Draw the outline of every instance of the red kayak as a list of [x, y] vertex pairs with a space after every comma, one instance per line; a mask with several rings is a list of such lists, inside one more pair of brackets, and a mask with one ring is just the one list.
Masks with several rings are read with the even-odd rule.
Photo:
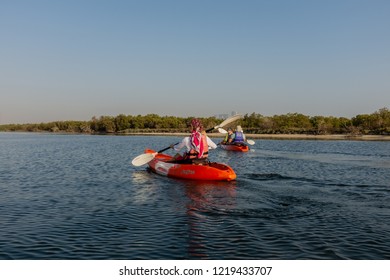
[[[158, 153], [152, 160], [148, 162], [148, 164], [152, 171], [163, 176], [186, 179], [195, 180], [206, 180], [229, 181], [236, 179], [236, 175], [233, 169], [229, 166], [225, 164], [212, 162], [205, 164], [201, 164], [181, 163], [175, 162], [172, 156], [166, 154]], [[146, 149], [144, 153], [149, 153], [151, 154], [156, 153], [155, 151], [150, 149]]]
[[248, 145], [244, 144], [237, 144], [233, 143], [231, 144], [220, 144], [220, 146], [222, 149], [231, 151], [248, 152], [249, 150], [249, 149]]

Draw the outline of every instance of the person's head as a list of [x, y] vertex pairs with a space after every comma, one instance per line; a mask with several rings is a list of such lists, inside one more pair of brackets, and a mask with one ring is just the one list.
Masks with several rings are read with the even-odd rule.
[[242, 128], [239, 124], [236, 129], [236, 131], [241, 132], [243, 132]]
[[228, 131], [228, 134], [232, 134], [233, 132], [232, 128], [229, 127], [227, 131]]
[[201, 131], [203, 130], [203, 126], [200, 120], [195, 118], [191, 120], [191, 127], [192, 131]]

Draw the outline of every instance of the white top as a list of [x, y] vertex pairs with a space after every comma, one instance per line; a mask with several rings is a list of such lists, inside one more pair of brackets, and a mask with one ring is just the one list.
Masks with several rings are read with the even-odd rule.
[[[178, 144], [173, 147], [173, 148], [175, 151], [179, 151], [184, 147], [186, 147], [188, 153], [189, 152], [190, 152], [192, 148], [191, 142], [189, 136], [184, 138], [183, 139], [179, 144]], [[208, 147], [209, 145], [209, 149], [216, 149], [217, 147], [217, 145], [207, 136], [206, 136]]]

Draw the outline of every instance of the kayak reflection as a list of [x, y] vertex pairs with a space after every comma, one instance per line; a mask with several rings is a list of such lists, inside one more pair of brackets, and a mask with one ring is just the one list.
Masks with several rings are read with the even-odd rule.
[[189, 237], [188, 244], [188, 253], [190, 258], [206, 259], [210, 258], [210, 252], [213, 252], [213, 248], [224, 245], [218, 243], [221, 242], [212, 236], [220, 236], [219, 224], [222, 224], [224, 219], [236, 206], [236, 181], [226, 182], [206, 182], [192, 181], [185, 183], [185, 192], [189, 200], [187, 204], [188, 232]]

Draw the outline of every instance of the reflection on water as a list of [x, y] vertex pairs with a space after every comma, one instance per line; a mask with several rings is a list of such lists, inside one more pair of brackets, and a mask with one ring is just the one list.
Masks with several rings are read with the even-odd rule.
[[219, 210], [234, 208], [235, 204], [236, 189], [237, 181], [223, 182], [215, 182], [189, 181], [183, 183], [185, 190], [186, 195], [190, 198], [190, 202], [188, 208], [194, 211], [203, 212], [215, 208]]
[[208, 252], [210, 251], [207, 245], [210, 241], [207, 234], [214, 231], [216, 221], [212, 218], [218, 213], [225, 212], [236, 207], [236, 181], [226, 182], [216, 182], [188, 181], [183, 183], [185, 189], [185, 193], [189, 200], [186, 205], [188, 218], [188, 234], [189, 238], [188, 245], [188, 253], [191, 258], [198, 258], [205, 259], [209, 258]]
[[152, 180], [150, 180], [150, 174], [147, 172], [143, 170], [144, 171], [138, 171], [134, 172], [131, 174], [132, 180], [132, 184], [137, 187], [133, 188], [132, 189], [132, 199], [133, 203], [138, 204], [150, 203], [155, 200], [157, 199], [158, 193], [158, 189], [159, 189], [158, 185], [154, 184]]
[[[170, 235], [170, 241], [165, 243], [169, 247], [175, 246], [173, 244], [184, 238], [185, 242], [180, 245], [187, 249], [186, 258], [199, 259], [209, 259], [213, 244], [210, 240], [210, 233], [215, 232], [215, 225], [219, 223], [218, 218], [219, 215], [225, 215], [236, 207], [236, 193], [237, 181], [228, 182], [208, 181], [194, 181], [163, 177], [152, 172], [148, 169], [133, 172], [131, 176], [132, 186], [131, 199], [133, 203], [142, 207], [146, 205], [153, 207], [158, 211], [158, 217], [161, 221], [173, 215], [179, 216], [183, 216], [183, 223], [174, 235]], [[172, 217], [171, 220], [165, 222], [165, 225], [158, 228], [160, 235], [163, 236], [167, 235], [165, 231], [170, 231], [171, 226], [177, 224], [179, 220]], [[161, 206], [167, 207], [163, 210]], [[136, 246], [140, 246], [139, 241]], [[167, 225], [167, 229], [163, 228]]]

